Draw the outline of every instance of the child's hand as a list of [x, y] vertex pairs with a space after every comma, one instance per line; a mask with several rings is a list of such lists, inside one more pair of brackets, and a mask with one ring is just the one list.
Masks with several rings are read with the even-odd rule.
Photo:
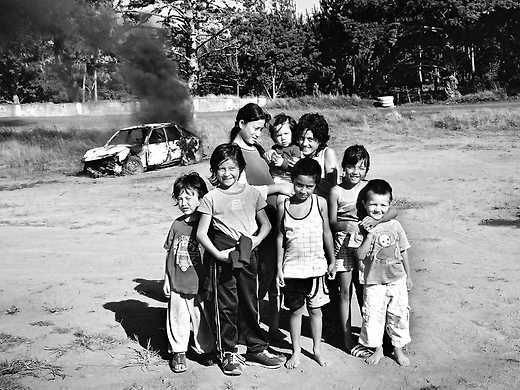
[[329, 264], [328, 267], [327, 276], [329, 280], [331, 280], [335, 279], [336, 273], [336, 265], [334, 261], [333, 263]]
[[293, 157], [288, 159], [287, 160], [288, 166], [292, 168], [297, 163], [295, 162], [299, 161], [299, 158], [295, 157]]
[[406, 282], [407, 290], [410, 291], [411, 291], [413, 287], [413, 283], [412, 279], [408, 276]]
[[222, 261], [227, 262], [229, 258], [229, 254], [234, 250], [234, 248], [230, 248], [225, 250], [219, 251], [219, 255], [218, 259]]
[[267, 150], [264, 154], [264, 158], [269, 162], [273, 162], [273, 155], [278, 155], [278, 154], [275, 150], [271, 149], [269, 150]]
[[294, 193], [294, 187], [292, 183], [278, 183], [279, 187], [279, 193], [288, 196], [292, 196]]
[[370, 232], [374, 227], [378, 225], [379, 221], [369, 216], [366, 216], [359, 224], [361, 228], [362, 228], [368, 232]]
[[274, 153], [271, 158], [272, 163], [276, 166], [279, 167], [283, 165], [284, 160], [282, 156], [276, 153]]
[[170, 287], [169, 279], [166, 275], [163, 282], [163, 286], [162, 289], [164, 294], [166, 298], [169, 298], [171, 294]]
[[284, 276], [283, 271], [279, 270], [278, 269], [277, 275], [276, 282], [277, 280], [277, 285], [280, 287], [284, 287], [285, 285]]

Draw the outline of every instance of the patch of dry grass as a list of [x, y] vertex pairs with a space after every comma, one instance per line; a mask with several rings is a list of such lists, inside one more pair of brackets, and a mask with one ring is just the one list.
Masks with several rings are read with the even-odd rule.
[[55, 325], [54, 324], [54, 323], [50, 321], [46, 321], [45, 320], [41, 321], [35, 321], [30, 323], [31, 326], [46, 327]]
[[0, 335], [0, 352], [4, 352], [10, 349], [22, 344], [30, 341], [30, 340], [24, 337], [22, 337], [16, 336], [1, 332]]
[[163, 364], [163, 360], [160, 355], [158, 351], [153, 350], [150, 340], [148, 340], [146, 348], [143, 348], [137, 340], [131, 340], [131, 343], [128, 348], [132, 351], [127, 364], [122, 367], [123, 368], [137, 367], [144, 371], [147, 371], [155, 368], [158, 366]]
[[75, 338], [70, 347], [78, 349], [85, 349], [93, 351], [98, 350], [107, 350], [113, 348], [118, 345], [122, 343], [123, 341], [114, 337], [113, 336], [99, 333], [93, 334], [87, 334], [83, 330], [79, 330], [73, 333]]
[[62, 370], [62, 367], [36, 359], [16, 359], [14, 360], [5, 360], [0, 362], [0, 378], [6, 376], [11, 376], [15, 378], [20, 378], [26, 376], [30, 376], [39, 378], [54, 379], [58, 377], [62, 378], [66, 377]]
[[51, 314], [61, 313], [67, 311], [71, 310], [74, 307], [70, 306], [66, 306], [50, 305], [43, 305], [42, 308], [45, 311]]

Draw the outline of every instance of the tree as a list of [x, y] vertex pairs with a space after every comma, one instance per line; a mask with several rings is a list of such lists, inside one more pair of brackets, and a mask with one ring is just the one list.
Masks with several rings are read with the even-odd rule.
[[[181, 73], [187, 81], [189, 89], [193, 92], [197, 92], [201, 79], [201, 64], [204, 58], [216, 52], [223, 52], [233, 46], [229, 38], [229, 29], [234, 20], [232, 16], [235, 8], [224, 1], [218, 0], [130, 0], [127, 5], [118, 6], [124, 10], [126, 15], [133, 20], [141, 23], [145, 22], [158, 23], [168, 31], [171, 45], [168, 51], [179, 63]], [[216, 40], [224, 41], [224, 45], [215, 45]]]

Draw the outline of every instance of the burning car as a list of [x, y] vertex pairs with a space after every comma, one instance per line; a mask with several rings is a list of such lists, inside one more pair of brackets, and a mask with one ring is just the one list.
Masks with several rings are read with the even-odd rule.
[[99, 176], [108, 174], [125, 175], [140, 173], [146, 170], [178, 164], [187, 164], [197, 162], [202, 159], [200, 144], [200, 139], [175, 123], [164, 123], [148, 124], [124, 128], [117, 131], [110, 137], [104, 146], [90, 149], [83, 155], [84, 172], [94, 176]]

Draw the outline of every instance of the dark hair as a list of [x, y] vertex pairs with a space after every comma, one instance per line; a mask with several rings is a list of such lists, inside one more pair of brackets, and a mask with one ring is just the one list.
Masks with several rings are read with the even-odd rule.
[[269, 113], [264, 110], [258, 105], [254, 103], [248, 103], [239, 109], [237, 113], [234, 126], [230, 132], [230, 142], [233, 142], [236, 137], [241, 129], [239, 124], [242, 119], [245, 123], [252, 122], [258, 120], [265, 120], [266, 124], [270, 121], [271, 117]]
[[299, 120], [297, 125], [298, 135], [298, 139], [304, 135], [304, 132], [309, 130], [313, 132], [313, 137], [319, 142], [318, 151], [324, 149], [327, 145], [328, 140], [329, 142], [329, 127], [327, 122], [321, 114], [317, 113], [305, 113]]
[[362, 145], [352, 145], [345, 150], [342, 162], [342, 168], [344, 168], [348, 165], [356, 165], [360, 161], [364, 160], [366, 164], [366, 169], [368, 173], [370, 165], [370, 156], [366, 148]]
[[245, 169], [246, 163], [242, 153], [241, 148], [237, 145], [233, 143], [227, 143], [218, 145], [213, 152], [210, 158], [210, 169], [212, 174], [209, 180], [210, 180], [211, 184], [216, 185], [217, 181], [216, 174], [219, 167], [224, 161], [230, 159], [234, 161], [238, 165], [240, 173]]
[[172, 198], [177, 199], [180, 194], [183, 190], [189, 189], [193, 190], [197, 192], [199, 198], [202, 198], [208, 191], [206, 184], [200, 175], [196, 172], [192, 172], [181, 176], [176, 179], [173, 186]]
[[269, 128], [271, 138], [274, 140], [279, 129], [286, 123], [288, 123], [291, 133], [291, 144], [293, 144], [296, 130], [297, 126], [297, 122], [290, 116], [283, 113], [275, 115], [273, 123]]
[[321, 176], [321, 172], [322, 170], [320, 164], [315, 160], [311, 158], [306, 157], [297, 161], [293, 167], [291, 174], [291, 179], [294, 181], [298, 175], [309, 176], [313, 176], [315, 180], [316, 184], [318, 184], [320, 180]]
[[390, 196], [390, 200], [394, 199], [392, 193], [392, 188], [388, 182], [384, 180], [380, 179], [373, 179], [375, 180], [370, 180], [367, 184], [363, 189], [362, 194], [362, 198], [366, 203], [367, 199], [367, 195], [369, 191], [371, 191], [376, 194], [380, 195], [384, 195], [389, 194]]

